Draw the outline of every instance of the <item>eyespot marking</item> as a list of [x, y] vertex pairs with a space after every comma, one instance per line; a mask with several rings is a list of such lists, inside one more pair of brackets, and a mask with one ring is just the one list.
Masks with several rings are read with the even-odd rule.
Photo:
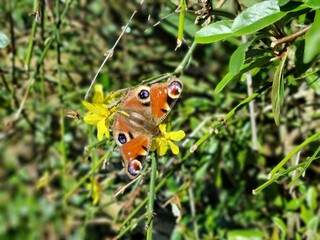
[[[140, 161], [135, 159], [136, 160], [131, 161], [128, 166], [128, 172], [131, 176], [135, 177], [136, 176], [140, 173], [142, 169], [142, 165]], [[138, 158], [140, 156], [139, 154]]]
[[174, 99], [178, 98], [181, 93], [182, 89], [182, 85], [181, 83], [177, 81], [173, 81], [168, 87], [168, 96], [173, 99]]
[[125, 144], [127, 141], [127, 139], [124, 133], [119, 133], [118, 137], [118, 141], [122, 144]]
[[140, 91], [138, 95], [140, 99], [145, 99], [149, 98], [150, 95], [148, 90], [143, 89], [143, 90]]

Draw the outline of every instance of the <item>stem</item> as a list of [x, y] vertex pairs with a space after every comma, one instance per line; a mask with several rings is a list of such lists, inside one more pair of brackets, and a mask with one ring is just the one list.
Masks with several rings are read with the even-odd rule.
[[[124, 227], [138, 212], [145, 204], [147, 204], [150, 195], [149, 195], [140, 203], [122, 223], [120, 228], [124, 228]], [[155, 192], [156, 194], [167, 181], [170, 176], [175, 172], [176, 168], [174, 168], [167, 174], [155, 188]], [[127, 229], [126, 227], [124, 231], [123, 229], [116, 237], [116, 239], [120, 238], [122, 236], [126, 233]], [[178, 169], [178, 166], [177, 167]]]
[[[254, 151], [258, 151], [258, 143], [257, 132], [255, 115], [254, 106], [254, 100], [253, 100], [249, 102], [249, 110], [251, 126], [251, 136], [252, 140], [253, 148]], [[252, 96], [253, 92], [252, 85], [252, 76], [250, 71], [249, 71], [245, 73], [245, 74], [247, 81], [247, 92], [249, 97]], [[245, 43], [247, 42], [247, 38], [246, 36], [242, 36], [242, 42]]]
[[192, 219], [194, 230], [193, 228], [194, 232], [194, 237], [195, 239], [199, 239], [198, 227], [196, 217], [197, 214], [196, 213], [195, 201], [194, 198], [192, 185], [191, 185], [188, 190], [189, 194], [189, 199], [191, 200], [189, 200]]
[[94, 164], [94, 165], [86, 175], [80, 179], [77, 183], [70, 191], [65, 194], [64, 199], [65, 201], [81, 186], [87, 179], [88, 178], [100, 167], [103, 161], [107, 158], [109, 159], [113, 148], [110, 148], [99, 160], [99, 161]]
[[[32, 30], [29, 42], [28, 47], [27, 53], [25, 61], [25, 68], [28, 72], [29, 71], [31, 58], [33, 50], [34, 44], [35, 35], [36, 31], [37, 23], [35, 18], [32, 25]], [[34, 12], [36, 12], [38, 7], [38, 0], [34, 0], [34, 9], [33, 7]]]
[[152, 169], [150, 183], [150, 187], [149, 192], [150, 190], [148, 203], [147, 218], [147, 226], [146, 224], [147, 230], [147, 240], [152, 240], [153, 219], [154, 207], [155, 186], [156, 176], [157, 166], [157, 162], [155, 157], [153, 156], [151, 157], [152, 161], [151, 168]]
[[[85, 95], [84, 99], [86, 100], [90, 91], [96, 80], [100, 72], [105, 64], [109, 58], [111, 58], [113, 54], [115, 49], [123, 35], [124, 35], [126, 31], [129, 26], [129, 25], [137, 12], [137, 10], [135, 10], [132, 14], [128, 22], [124, 28], [123, 29], [120, 35], [111, 49], [109, 49], [105, 55], [105, 59], [104, 60], [101, 64], [91, 83]], [[144, 2], [142, 1], [141, 0], [140, 5]]]
[[176, 75], [177, 74], [182, 73], [182, 72], [186, 67], [190, 60], [193, 52], [196, 46], [197, 45], [195, 41], [194, 41], [189, 49], [187, 53], [182, 61], [175, 70], [173, 74], [172, 72], [172, 75]]
[[311, 26], [310, 24], [309, 26], [308, 26], [304, 28], [299, 31], [292, 34], [276, 40], [271, 43], [271, 48], [275, 48], [276, 46], [287, 42], [291, 42], [295, 39], [304, 34], [308, 31]]
[[183, 38], [184, 23], [185, 19], [185, 12], [187, 8], [186, 1], [184, 0], [180, 0], [180, 8], [179, 21], [178, 32], [177, 41], [177, 45], [175, 49], [176, 50], [181, 46]]

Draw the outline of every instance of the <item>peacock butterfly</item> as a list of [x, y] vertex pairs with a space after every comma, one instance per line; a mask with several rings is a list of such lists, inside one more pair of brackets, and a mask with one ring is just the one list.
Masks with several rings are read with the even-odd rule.
[[180, 95], [183, 87], [182, 81], [175, 77], [164, 83], [158, 83], [150, 86], [142, 85], [129, 91], [123, 99], [119, 107], [119, 111], [115, 114], [113, 126], [113, 137], [120, 148], [120, 152], [125, 170], [128, 176], [132, 179], [137, 177], [140, 173], [152, 143], [152, 137], [159, 135], [158, 125], [164, 120], [176, 102]]

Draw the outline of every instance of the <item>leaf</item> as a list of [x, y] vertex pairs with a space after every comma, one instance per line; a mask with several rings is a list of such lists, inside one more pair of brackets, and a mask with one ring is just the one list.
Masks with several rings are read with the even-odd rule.
[[231, 29], [234, 35], [241, 35], [250, 34], [262, 29], [272, 24], [280, 19], [288, 13], [281, 12], [278, 5], [278, 1], [274, 0], [270, 0], [255, 4], [245, 10], [235, 18], [234, 22]]
[[9, 38], [2, 32], [0, 32], [0, 48], [5, 48], [10, 42]]
[[214, 92], [216, 94], [223, 90], [226, 85], [231, 81], [238, 78], [244, 73], [251, 70], [252, 69], [263, 66], [269, 63], [270, 61], [270, 57], [268, 56], [264, 56], [262, 57], [257, 59], [253, 59], [255, 60], [251, 62], [243, 65], [241, 69], [238, 73], [234, 74], [230, 72], [228, 72], [225, 76], [218, 84]]
[[226, 239], [233, 240], [240, 240], [244, 239], [249, 240], [258, 240], [263, 239], [263, 234], [260, 230], [256, 229], [248, 229], [246, 230], [241, 229], [237, 230], [232, 230], [228, 231], [228, 238]]
[[287, 232], [286, 225], [283, 221], [283, 220], [277, 217], [273, 217], [272, 219], [274, 223], [281, 231], [285, 236]]
[[253, 40], [251, 40], [241, 45], [235, 50], [230, 59], [229, 64], [229, 71], [234, 74], [240, 71], [241, 67], [242, 67], [245, 60], [245, 54], [249, 46], [252, 44]]
[[300, 216], [302, 220], [304, 223], [305, 224], [306, 224], [312, 219], [313, 215], [313, 213], [311, 209], [309, 209], [304, 205], [302, 205], [301, 208]]
[[218, 84], [214, 91], [215, 93], [216, 94], [222, 91], [223, 88], [224, 90], [224, 88], [234, 77], [236, 75], [230, 72], [228, 72], [224, 77]]
[[294, 211], [298, 209], [299, 208], [300, 208], [302, 201], [302, 199], [300, 198], [293, 198], [295, 199], [291, 199], [287, 204], [286, 202], [285, 209], [287, 210]]
[[320, 80], [319, 76], [316, 75], [318, 74], [311, 74], [313, 75], [309, 75], [306, 79], [311, 88], [319, 95], [320, 95]]
[[307, 202], [308, 207], [314, 211], [318, 206], [317, 199], [318, 196], [317, 191], [315, 188], [316, 187], [310, 187], [307, 192], [306, 200]]
[[283, 75], [283, 70], [286, 59], [290, 50], [289, 47], [285, 55], [281, 60], [279, 65], [278, 66], [274, 75], [272, 87], [271, 98], [273, 115], [276, 125], [278, 126], [280, 122], [280, 115], [281, 107], [283, 103], [284, 86]]
[[305, 5], [311, 8], [315, 9], [319, 9], [320, 7], [320, 1], [318, 0], [304, 0]]
[[316, 13], [313, 24], [312, 24], [311, 28], [307, 31], [305, 39], [305, 46], [303, 62], [306, 63], [310, 62], [314, 57], [320, 53], [319, 43], [320, 41], [320, 33], [319, 29], [320, 23], [320, 10], [317, 10]]
[[319, 211], [318, 213], [318, 217], [317, 215], [311, 218], [310, 219], [307, 224], [307, 231], [310, 230], [315, 233], [316, 233], [317, 230], [319, 225], [320, 216], [319, 215]]
[[195, 35], [195, 41], [198, 43], [210, 43], [225, 39], [231, 36], [232, 34], [231, 28], [233, 21], [231, 20], [222, 20], [209, 25], [199, 30]]

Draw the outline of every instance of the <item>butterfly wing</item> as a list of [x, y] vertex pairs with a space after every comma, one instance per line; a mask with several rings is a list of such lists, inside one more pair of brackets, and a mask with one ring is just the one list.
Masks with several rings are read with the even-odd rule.
[[173, 78], [168, 81], [169, 82], [157, 84], [151, 86], [150, 93], [151, 117], [152, 116], [156, 125], [160, 124], [168, 114], [169, 113], [179, 97], [181, 93], [183, 86], [182, 82], [177, 78]]
[[125, 170], [127, 174], [130, 178], [134, 178], [138, 176], [143, 167], [146, 157], [151, 146], [152, 139], [151, 135], [146, 132], [142, 127], [138, 125], [127, 116], [120, 112], [117, 112], [115, 116], [113, 127], [113, 136], [117, 144], [120, 148], [120, 152]]

